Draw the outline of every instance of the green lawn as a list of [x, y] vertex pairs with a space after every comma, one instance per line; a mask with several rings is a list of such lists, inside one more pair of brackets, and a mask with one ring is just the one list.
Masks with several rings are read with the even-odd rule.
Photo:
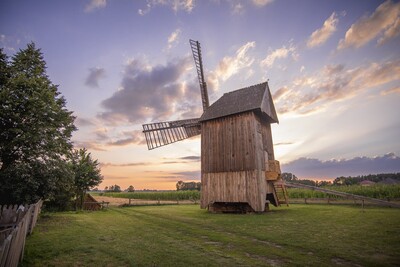
[[270, 212], [262, 215], [210, 214], [195, 205], [172, 205], [170, 206], [148, 206], [117, 208], [96, 212], [71, 212], [44, 214], [39, 220], [33, 234], [27, 238], [23, 266], [336, 266], [397, 266], [400, 261], [400, 209], [368, 207], [363, 210], [355, 206], [316, 205], [293, 205], [289, 207], [275, 208]]

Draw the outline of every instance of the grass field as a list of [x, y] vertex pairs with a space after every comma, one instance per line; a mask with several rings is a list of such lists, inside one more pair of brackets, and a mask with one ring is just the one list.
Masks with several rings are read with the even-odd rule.
[[170, 206], [150, 206], [115, 208], [97, 212], [72, 212], [43, 214], [33, 234], [27, 238], [23, 266], [337, 266], [397, 266], [400, 261], [400, 209], [368, 207], [363, 210], [358, 206], [304, 205], [293, 205], [276, 209], [263, 215], [210, 214], [195, 205], [172, 205]]

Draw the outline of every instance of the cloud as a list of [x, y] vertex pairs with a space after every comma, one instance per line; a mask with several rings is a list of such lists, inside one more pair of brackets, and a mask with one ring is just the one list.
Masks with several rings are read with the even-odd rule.
[[[176, 159], [171, 159], [165, 160], [159, 163], [149, 162], [138, 162], [118, 163], [109, 163], [111, 162], [105, 163], [101, 163], [102, 168], [103, 167], [110, 167], [108, 166], [117, 167], [128, 167], [143, 166], [147, 166], [163, 164], [163, 165], [176, 164], [189, 163], [193, 162], [200, 161], [200, 157], [194, 156], [189, 156], [185, 157], [181, 157]], [[191, 171], [187, 172], [174, 173], [176, 177], [177, 174], [182, 174], [199, 173], [199, 171]], [[161, 171], [157, 171], [158, 174]]]
[[262, 60], [260, 64], [262, 68], [263, 67], [271, 68], [274, 63], [277, 59], [281, 59], [286, 58], [291, 55], [294, 60], [297, 60], [298, 56], [296, 49], [291, 43], [287, 49], [286, 46], [284, 46], [273, 51], [268, 54], [265, 59]]
[[341, 39], [338, 45], [338, 49], [342, 49], [350, 47], [359, 48], [377, 37], [383, 33], [383, 36], [378, 40], [378, 44], [382, 44], [395, 37], [399, 34], [399, 30], [400, 2], [394, 3], [392, 1], [388, 0], [377, 7], [374, 13], [369, 16], [364, 16], [354, 23], [346, 33], [344, 39]]
[[325, 21], [322, 27], [322, 28], [315, 30], [311, 35], [306, 45], [310, 48], [314, 47], [319, 46], [326, 42], [332, 34], [336, 31], [336, 28], [338, 21], [337, 15], [334, 11], [329, 18]]
[[143, 131], [137, 130], [133, 130], [135, 131], [131, 131], [125, 132], [123, 133], [124, 137], [120, 139], [115, 140], [107, 143], [107, 145], [114, 146], [124, 146], [128, 145], [135, 144], [141, 145], [146, 144], [146, 141], [142, 132]]
[[273, 94], [273, 97], [274, 101], [277, 101], [284, 95], [288, 92], [289, 92], [289, 89], [287, 87], [283, 87], [279, 89]]
[[180, 38], [181, 31], [180, 29], [176, 29], [175, 31], [171, 33], [171, 34], [168, 38], [168, 49], [171, 49], [179, 40], [179, 36]]
[[185, 156], [187, 157], [182, 157], [179, 159], [189, 160], [196, 161], [200, 161], [201, 159], [201, 157], [197, 156]]
[[107, 1], [105, 0], [90, 0], [90, 1], [85, 7], [85, 12], [91, 12], [96, 9], [105, 8], [107, 4]]
[[92, 141], [94, 142], [86, 141], [74, 141], [74, 147], [77, 149], [81, 148], [85, 148], [89, 150], [104, 151], [108, 151], [102, 147], [99, 143]]
[[85, 85], [86, 85], [93, 88], [98, 87], [99, 87], [99, 80], [105, 77], [105, 70], [106, 69], [97, 67], [95, 68], [91, 68], [89, 69], [89, 73], [85, 81]]
[[75, 123], [78, 127], [82, 127], [93, 126], [96, 125], [89, 119], [78, 117], [75, 119]]
[[232, 13], [235, 14], [242, 14], [244, 11], [244, 5], [243, 7], [242, 3], [238, 2], [240, 3], [236, 3], [232, 4]]
[[386, 95], [394, 93], [396, 93], [400, 94], [400, 87], [392, 87], [392, 88], [385, 90], [381, 92], [381, 95]]
[[293, 142], [281, 142], [279, 143], [275, 143], [274, 146], [290, 145], [294, 144], [294, 142]]
[[237, 73], [242, 69], [246, 68], [250, 68], [254, 61], [254, 58], [249, 56], [248, 53], [250, 49], [255, 47], [255, 42], [248, 42], [239, 48], [236, 52], [235, 56], [231, 57], [224, 57], [219, 63], [215, 71], [216, 76], [224, 81], [228, 79]]
[[100, 117], [111, 123], [118, 124], [118, 122], [126, 120], [132, 123], [151, 121], [160, 121], [175, 118], [182, 118], [181, 115], [186, 111], [184, 106], [194, 100], [189, 97], [199, 94], [199, 90], [181, 81], [187, 71], [191, 69], [192, 65], [191, 57], [174, 59], [165, 65], [147, 66], [142, 60], [136, 59], [132, 60], [126, 64], [120, 90], [116, 91], [112, 96], [104, 100], [101, 104], [107, 110], [100, 115]]
[[275, 104], [279, 114], [289, 113], [293, 113], [305, 115], [323, 110], [328, 105], [340, 100], [352, 98], [357, 95], [360, 91], [367, 90], [374, 87], [396, 81], [400, 80], [400, 60], [390, 61], [375, 63], [351, 69], [347, 69], [344, 65], [330, 65], [326, 66], [320, 71], [310, 76], [303, 76], [294, 80], [290, 86], [286, 86], [280, 89], [274, 94], [275, 100]]
[[144, 9], [140, 9], [138, 10], [138, 14], [143, 16], [150, 12], [154, 7], [161, 6], [165, 6], [170, 8], [176, 13], [180, 11], [184, 11], [188, 13], [189, 13], [194, 9], [195, 5], [195, 0], [147, 0], [146, 3], [146, 8]]
[[275, 0], [252, 0], [252, 3], [257, 6], [264, 6], [269, 4], [273, 2]]
[[100, 165], [100, 167], [130, 167], [141, 166], [145, 166], [154, 165], [154, 163], [148, 162], [140, 162], [122, 163], [117, 163], [101, 162]]
[[318, 159], [308, 158], [300, 158], [291, 162], [282, 165], [282, 170], [285, 172], [290, 172], [301, 178], [334, 178], [342, 176], [352, 176], [385, 173], [393, 173], [400, 172], [400, 158], [393, 153], [389, 153], [382, 156], [372, 157], [357, 157], [350, 159], [345, 159], [339, 160], [335, 159], [326, 161], [322, 161]]
[[394, 38], [400, 34], [400, 18], [398, 17], [393, 25], [388, 28], [384, 33], [382, 37], [378, 40], [378, 45], [381, 45], [385, 43], [391, 39]]
[[181, 172], [175, 172], [171, 174], [174, 175], [179, 176], [178, 178], [182, 180], [182, 179], [187, 180], [191, 180], [189, 181], [196, 180], [200, 180], [201, 178], [201, 171], [185, 171]]

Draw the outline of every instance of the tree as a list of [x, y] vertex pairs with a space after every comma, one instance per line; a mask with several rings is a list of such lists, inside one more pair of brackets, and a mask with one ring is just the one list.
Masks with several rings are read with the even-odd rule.
[[281, 178], [286, 181], [290, 182], [291, 181], [296, 181], [299, 179], [292, 173], [287, 173], [285, 172], [281, 174]]
[[135, 189], [131, 184], [127, 189], [128, 192], [135, 192]]
[[78, 150], [74, 150], [71, 156], [71, 160], [72, 168], [74, 175], [74, 179], [75, 195], [77, 200], [78, 208], [82, 209], [85, 193], [90, 189], [100, 184], [103, 179], [99, 165], [98, 161], [92, 159], [91, 154], [84, 148]]
[[66, 109], [66, 100], [59, 94], [57, 86], [52, 83], [46, 73], [46, 63], [40, 50], [36, 48], [34, 43], [29, 43], [27, 48], [18, 52], [9, 61], [1, 49], [0, 54], [0, 190], [0, 204], [13, 203], [32, 202], [42, 198], [51, 198], [55, 196], [60, 187], [70, 184], [73, 174], [66, 159], [72, 148], [71, 135], [75, 130], [73, 113]]
[[188, 182], [178, 181], [176, 185], [177, 191], [186, 190], [201, 190], [201, 182]]
[[182, 181], [178, 181], [176, 185], [177, 191], [183, 190], [185, 185], [186, 184]]

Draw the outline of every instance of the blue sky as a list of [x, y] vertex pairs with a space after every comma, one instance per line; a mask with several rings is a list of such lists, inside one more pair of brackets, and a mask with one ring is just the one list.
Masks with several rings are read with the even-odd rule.
[[73, 136], [76, 147], [86, 147], [102, 164], [103, 186], [117, 183], [124, 188], [132, 184], [137, 188], [173, 189], [177, 180], [199, 180], [200, 138], [194, 138], [151, 151], [147, 150], [141, 131], [141, 123], [197, 117], [202, 113], [200, 94], [188, 39], [200, 40], [211, 104], [226, 92], [268, 80], [280, 121], [273, 129], [276, 158], [281, 162], [283, 170], [292, 172], [301, 178], [330, 179], [340, 176], [400, 171], [400, 104], [400, 1], [320, 1], [250, 0], [246, 1], [224, 0], [197, 1], [193, 0], [132, 0], [42, 1], [0, 0], [0, 46], [10, 56], [33, 40], [44, 54], [50, 78], [67, 100], [67, 108], [74, 111], [79, 130]]

